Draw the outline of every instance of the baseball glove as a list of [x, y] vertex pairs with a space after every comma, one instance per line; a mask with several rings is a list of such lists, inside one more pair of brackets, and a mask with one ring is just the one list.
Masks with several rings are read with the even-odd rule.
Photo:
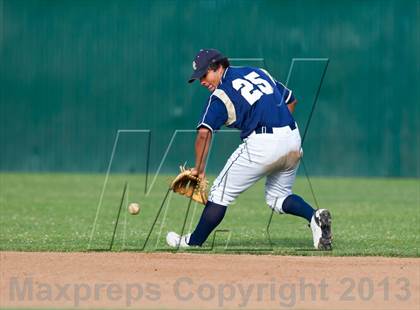
[[183, 166], [180, 166], [180, 172], [174, 179], [171, 183], [170, 187], [174, 192], [192, 199], [202, 204], [206, 204], [208, 198], [207, 189], [208, 183], [207, 179], [201, 179], [196, 176], [192, 175], [192, 169], [187, 169]]

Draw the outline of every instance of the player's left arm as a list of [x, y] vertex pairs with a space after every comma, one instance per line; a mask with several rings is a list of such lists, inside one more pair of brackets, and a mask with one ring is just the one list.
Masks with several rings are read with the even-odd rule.
[[293, 115], [297, 101], [293, 94], [292, 90], [291, 90], [284, 86], [281, 82], [275, 81], [275, 83], [276, 85], [283, 97], [283, 99], [288, 108], [291, 114], [292, 113]]
[[292, 91], [280, 82], [275, 79], [271, 76], [269, 72], [264, 69], [261, 69], [271, 80], [275, 85], [281, 94], [285, 103], [290, 111], [293, 115], [297, 102]]

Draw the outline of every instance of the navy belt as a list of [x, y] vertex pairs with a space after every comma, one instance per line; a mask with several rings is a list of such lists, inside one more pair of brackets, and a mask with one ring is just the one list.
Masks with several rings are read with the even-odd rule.
[[[264, 133], [268, 134], [272, 134], [273, 132], [273, 127], [267, 126], [256, 127], [255, 132], [257, 134], [264, 134]], [[295, 130], [296, 128], [296, 123], [294, 122], [285, 126], [289, 126], [291, 130]]]

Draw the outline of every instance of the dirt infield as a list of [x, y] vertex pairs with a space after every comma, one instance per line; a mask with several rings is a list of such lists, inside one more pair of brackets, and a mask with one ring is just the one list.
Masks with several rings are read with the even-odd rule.
[[0, 307], [73, 308], [166, 308], [194, 308], [291, 309], [420, 309], [420, 259], [414, 258], [342, 257], [291, 257], [263, 255], [213, 255], [177, 253], [54, 253], [0, 252], [1, 276], [0, 284], [1, 296]]

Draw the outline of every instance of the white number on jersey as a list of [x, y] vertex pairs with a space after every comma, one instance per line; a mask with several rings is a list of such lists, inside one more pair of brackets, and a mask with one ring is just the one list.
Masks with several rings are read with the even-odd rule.
[[[238, 78], [232, 81], [232, 85], [235, 90], [240, 91], [242, 96], [247, 100], [250, 105], [253, 105], [263, 94], [272, 94], [273, 90], [272, 86], [265, 80], [261, 78], [255, 71], [254, 71], [243, 77], [247, 80]], [[258, 89], [254, 90], [254, 84]]]

